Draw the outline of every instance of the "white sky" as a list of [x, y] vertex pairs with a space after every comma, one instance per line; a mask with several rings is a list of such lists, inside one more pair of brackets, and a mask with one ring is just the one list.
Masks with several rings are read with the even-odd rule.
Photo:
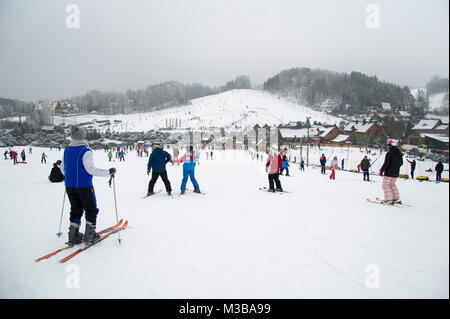
[[[449, 60], [449, 0], [384, 0], [380, 1], [344, 0], [320, 0], [316, 1], [284, 0], [165, 0], [158, 1], [126, 0], [0, 0], [0, 97], [34, 100], [41, 98], [59, 98], [82, 94], [91, 89], [123, 91], [129, 88], [140, 89], [152, 84], [168, 80], [190, 83], [197, 82], [212, 86], [221, 85], [240, 74], [250, 75], [253, 85], [260, 84], [282, 70], [294, 67], [322, 68], [342, 72], [358, 71], [377, 76], [383, 80], [413, 87], [422, 87], [435, 74], [448, 78]], [[80, 9], [80, 29], [66, 28], [66, 4], [77, 3]], [[380, 11], [380, 29], [370, 29], [365, 26], [369, 14], [365, 10], [369, 3], [378, 4]]]

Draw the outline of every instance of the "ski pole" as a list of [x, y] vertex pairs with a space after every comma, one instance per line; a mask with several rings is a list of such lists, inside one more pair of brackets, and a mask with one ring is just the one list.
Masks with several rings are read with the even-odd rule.
[[66, 191], [64, 188], [64, 195], [62, 207], [61, 212], [60, 219], [59, 230], [57, 234], [55, 234], [59, 237], [63, 236], [62, 235], [61, 228], [62, 224], [62, 220], [64, 208], [64, 206], [66, 195]]
[[[111, 177], [113, 185], [114, 199], [115, 207], [116, 221], [118, 224], [118, 218], [117, 205], [116, 198], [115, 183], [114, 174], [112, 174]], [[120, 234], [120, 229], [117, 233], [118, 235], [118, 242], [121, 243]]]

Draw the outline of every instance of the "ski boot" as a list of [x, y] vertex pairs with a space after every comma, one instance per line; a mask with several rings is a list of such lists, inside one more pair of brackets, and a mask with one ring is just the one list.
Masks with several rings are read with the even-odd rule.
[[147, 195], [147, 197], [155, 194], [154, 192], [148, 192]]
[[83, 234], [79, 232], [80, 224], [74, 223], [76, 222], [71, 222], [70, 224], [68, 237], [69, 237], [67, 244], [70, 246], [72, 246], [77, 245], [81, 243], [83, 239]]
[[196, 193], [200, 194], [201, 193], [200, 189], [196, 188], [196, 190], [195, 188], [193, 192]]
[[394, 199], [392, 202], [393, 205], [398, 204], [402, 204], [402, 201], [399, 199]]
[[167, 191], [168, 196], [172, 196], [171, 192], [173, 191]]
[[186, 191], [184, 188], [183, 191], [182, 189], [180, 195], [184, 195]]
[[270, 189], [267, 191], [274, 193], [275, 193], [275, 189]]
[[85, 243], [89, 245], [89, 244], [93, 244], [100, 239], [100, 235], [99, 234], [95, 232], [96, 226], [96, 225], [88, 221], [86, 221], [86, 226], [84, 238]]
[[277, 192], [283, 192], [283, 189], [282, 188], [278, 188], [274, 190]]

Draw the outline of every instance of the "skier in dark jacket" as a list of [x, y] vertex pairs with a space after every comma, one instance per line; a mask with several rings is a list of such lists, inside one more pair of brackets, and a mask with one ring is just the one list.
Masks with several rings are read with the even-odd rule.
[[410, 171], [411, 177], [411, 179], [414, 179], [414, 173], [416, 166], [416, 161], [414, 158], [413, 161], [406, 160], [410, 163], [411, 173]]
[[363, 160], [360, 163], [360, 167], [363, 172], [363, 180], [366, 181], [370, 181], [369, 176], [370, 161], [368, 159], [366, 155]]
[[171, 195], [172, 190], [170, 182], [168, 179], [166, 168], [166, 164], [169, 162], [173, 163], [171, 159], [171, 155], [160, 147], [160, 145], [155, 143], [154, 146], [155, 147], [150, 156], [147, 167], [147, 174], [149, 175], [152, 170], [152, 177], [149, 183], [147, 196], [154, 195], [154, 186], [158, 178], [161, 176], [165, 186], [168, 195]]
[[61, 182], [64, 180], [64, 176], [62, 172], [61, 171], [60, 166], [62, 162], [63, 161], [59, 160], [57, 162], [53, 164], [53, 167], [50, 174], [48, 178], [51, 182], [56, 183]]
[[397, 203], [401, 203], [400, 199], [400, 195], [398, 190], [396, 186], [396, 180], [399, 175], [400, 168], [403, 164], [403, 154], [398, 147], [397, 141], [389, 140], [388, 143], [388, 151], [385, 157], [385, 161], [383, 165], [380, 170], [380, 176], [384, 175], [382, 187], [384, 192], [384, 202], [393, 204]]
[[326, 174], [326, 169], [325, 167], [327, 160], [324, 154], [322, 154], [322, 156], [320, 158], [321, 172], [322, 174]]
[[440, 160], [436, 166], [435, 165], [436, 177], [436, 181], [441, 181], [441, 175], [444, 169], [443, 163]]
[[[93, 243], [101, 237], [95, 231], [98, 212], [95, 193], [92, 182], [93, 176], [100, 176], [107, 177], [116, 173], [116, 169], [112, 168], [105, 170], [95, 167], [93, 159], [93, 151], [89, 148], [86, 139], [86, 131], [82, 128], [75, 126], [71, 126], [71, 136], [72, 140], [68, 147], [65, 149], [61, 166], [61, 170], [65, 176], [64, 180], [66, 188], [66, 192], [71, 205], [70, 216], [70, 224], [68, 245], [74, 245], [79, 244], [83, 238], [86, 243]], [[84, 236], [79, 230], [83, 213], [85, 211], [86, 226]]]

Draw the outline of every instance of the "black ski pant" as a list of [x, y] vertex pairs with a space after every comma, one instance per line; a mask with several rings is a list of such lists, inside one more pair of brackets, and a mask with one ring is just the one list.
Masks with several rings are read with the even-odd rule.
[[436, 181], [440, 181], [441, 180], [441, 176], [442, 172], [437, 171], [436, 174]]
[[366, 180], [369, 181], [369, 175], [370, 177], [369, 172], [369, 170], [363, 170], [363, 180], [366, 181]]
[[322, 174], [326, 174], [326, 169], [324, 164], [322, 164], [321, 167], [321, 172]]
[[414, 170], [411, 170], [411, 179], [414, 179]]
[[279, 178], [279, 174], [277, 173], [273, 174], [268, 174], [269, 184], [269, 188], [270, 190], [274, 190], [274, 184], [276, 185], [276, 189], [282, 189], [281, 184]]
[[168, 179], [167, 172], [158, 173], [156, 172], [152, 172], [152, 177], [149, 183], [148, 189], [148, 193], [153, 193], [154, 191], [154, 186], [160, 175], [163, 181], [167, 192], [171, 192], [172, 191], [170, 182]]
[[98, 211], [96, 200], [95, 192], [93, 187], [83, 188], [74, 188], [66, 187], [67, 196], [71, 205], [70, 214], [70, 221], [79, 224], [81, 223], [81, 219], [83, 215], [83, 212], [85, 212], [85, 219], [91, 223], [95, 225], [97, 217]]

